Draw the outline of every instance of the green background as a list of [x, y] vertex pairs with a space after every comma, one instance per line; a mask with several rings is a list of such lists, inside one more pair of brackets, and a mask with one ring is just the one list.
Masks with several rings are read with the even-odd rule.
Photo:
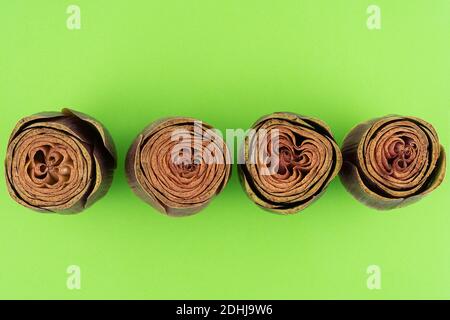
[[[348, 130], [361, 121], [391, 113], [421, 117], [434, 125], [444, 146], [449, 150], [450, 64], [450, 0], [375, 1], [259, 0], [70, 1], [15, 1], [2, 1], [0, 8], [0, 158], [4, 158], [9, 134], [18, 119], [30, 114], [70, 106], [100, 119], [113, 135], [119, 152], [119, 165], [114, 182], [107, 196], [80, 215], [70, 216], [39, 214], [22, 207], [9, 198], [2, 174], [0, 185], [0, 298], [177, 298], [181, 299], [248, 298], [287, 299], [310, 298], [450, 298], [450, 224], [448, 182], [417, 204], [389, 212], [379, 212], [365, 207], [350, 196], [336, 178], [321, 199], [299, 214], [285, 217], [268, 213], [258, 208], [246, 197], [239, 184], [235, 168], [230, 183], [208, 208], [193, 217], [176, 219], [161, 215], [136, 197], [127, 186], [124, 176], [123, 163], [127, 148], [139, 131], [150, 122], [164, 116], [181, 115], [199, 118], [222, 130], [229, 128], [247, 128], [262, 115], [276, 111], [291, 111], [320, 118], [330, 125], [339, 144]], [[373, 263], [381, 267], [382, 290], [368, 290], [366, 268]], [[366, 8], [371, 4], [379, 5], [382, 13], [381, 30], [368, 30]], [[81, 7], [81, 30], [68, 30], [66, 7], [75, 3]], [[68, 290], [66, 268], [73, 263], [81, 268], [81, 290]]]

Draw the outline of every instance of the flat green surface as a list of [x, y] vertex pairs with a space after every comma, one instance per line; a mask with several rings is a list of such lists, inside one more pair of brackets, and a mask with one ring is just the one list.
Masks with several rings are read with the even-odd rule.
[[[357, 202], [346, 192], [338, 179], [334, 180], [322, 198], [300, 214], [287, 217], [266, 213], [249, 201], [239, 185], [234, 166], [232, 179], [224, 191], [207, 209], [192, 217], [177, 219], [161, 215], [136, 197], [127, 186], [124, 176], [123, 163], [127, 148], [139, 131], [150, 122], [164, 116], [181, 115], [199, 118], [219, 128], [248, 128], [259, 116], [276, 111], [291, 111], [320, 118], [330, 125], [339, 144], [348, 130], [361, 121], [391, 113], [421, 117], [434, 125], [444, 146], [449, 150], [450, 66], [450, 0], [389, 1], [261, 0], [73, 1], [2, 1], [0, 8], [0, 158], [4, 158], [9, 134], [18, 119], [30, 114], [70, 106], [100, 119], [113, 135], [119, 152], [119, 165], [113, 185], [106, 197], [81, 214], [76, 216], [44, 215], [23, 208], [9, 198], [2, 174], [0, 185], [0, 298], [203, 298], [260, 298], [275, 299], [324, 298], [450, 298], [450, 206], [448, 181], [418, 204], [389, 212], [377, 212]], [[67, 290], [66, 285], [66, 268], [73, 263], [81, 268], [81, 290]], [[368, 290], [366, 268], [373, 263], [381, 267], [382, 290]], [[366, 8], [373, 3], [380, 6], [382, 15], [381, 30], [368, 30]], [[67, 30], [66, 7], [76, 3], [81, 9], [81, 30]]]

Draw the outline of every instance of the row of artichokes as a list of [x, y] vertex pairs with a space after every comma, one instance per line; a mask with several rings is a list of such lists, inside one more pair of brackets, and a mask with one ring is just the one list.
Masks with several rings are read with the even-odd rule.
[[[378, 209], [391, 209], [407, 205], [420, 199], [438, 187], [445, 177], [445, 152], [432, 125], [420, 118], [392, 115], [370, 120], [354, 127], [345, 138], [341, 148], [337, 144], [328, 126], [321, 120], [286, 112], [278, 112], [263, 117], [256, 121], [245, 136], [238, 157], [238, 170], [241, 183], [248, 197], [259, 206], [275, 213], [292, 214], [304, 209], [321, 196], [335, 176], [339, 174], [344, 187], [358, 200], [370, 207]], [[7, 188], [12, 198], [22, 205], [41, 212], [74, 213], [80, 212], [105, 195], [111, 185], [117, 157], [115, 147], [110, 134], [100, 122], [85, 114], [68, 109], [57, 112], [40, 113], [21, 119], [12, 131], [8, 144], [5, 168]], [[214, 196], [221, 192], [230, 178], [232, 157], [220, 134], [210, 125], [192, 118], [170, 117], [152, 123], [140, 132], [130, 147], [126, 157], [125, 170], [128, 183], [139, 197], [162, 213], [172, 216], [184, 216], [196, 213], [208, 205]]]

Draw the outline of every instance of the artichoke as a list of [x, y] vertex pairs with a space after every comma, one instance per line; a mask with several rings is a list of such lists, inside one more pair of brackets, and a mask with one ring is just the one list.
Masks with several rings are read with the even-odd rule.
[[96, 120], [82, 113], [68, 109], [64, 109], [60, 112], [45, 112], [26, 117], [19, 121], [12, 132], [8, 144], [5, 165], [6, 182], [9, 193], [13, 199], [22, 205], [40, 212], [77, 213], [88, 207], [107, 193], [112, 182], [113, 174], [116, 164], [116, 151], [111, 137], [105, 128]]
[[283, 112], [278, 112], [263, 117], [254, 124], [245, 138], [241, 151], [238, 167], [242, 185], [249, 197], [258, 205], [263, 208], [276, 213], [285, 214], [295, 213], [305, 208], [322, 195], [328, 185], [338, 173], [341, 167], [342, 161], [341, 153], [328, 126], [320, 120], [291, 113]]
[[419, 118], [392, 115], [373, 119], [358, 125], [350, 131], [344, 140], [342, 148], [344, 162], [340, 178], [347, 190], [358, 200], [370, 207], [382, 210], [402, 207], [417, 201], [437, 188], [444, 179], [446, 162], [444, 148], [440, 145], [437, 133], [431, 124]]
[[213, 197], [221, 192], [229, 180], [231, 172], [231, 166], [230, 155], [226, 145], [220, 136], [213, 130], [212, 126], [195, 119], [182, 117], [163, 118], [151, 124], [142, 131], [133, 142], [128, 152], [126, 160], [126, 174], [128, 182], [134, 192], [143, 200], [162, 213], [172, 216], [187, 216], [198, 212], [209, 204]]

